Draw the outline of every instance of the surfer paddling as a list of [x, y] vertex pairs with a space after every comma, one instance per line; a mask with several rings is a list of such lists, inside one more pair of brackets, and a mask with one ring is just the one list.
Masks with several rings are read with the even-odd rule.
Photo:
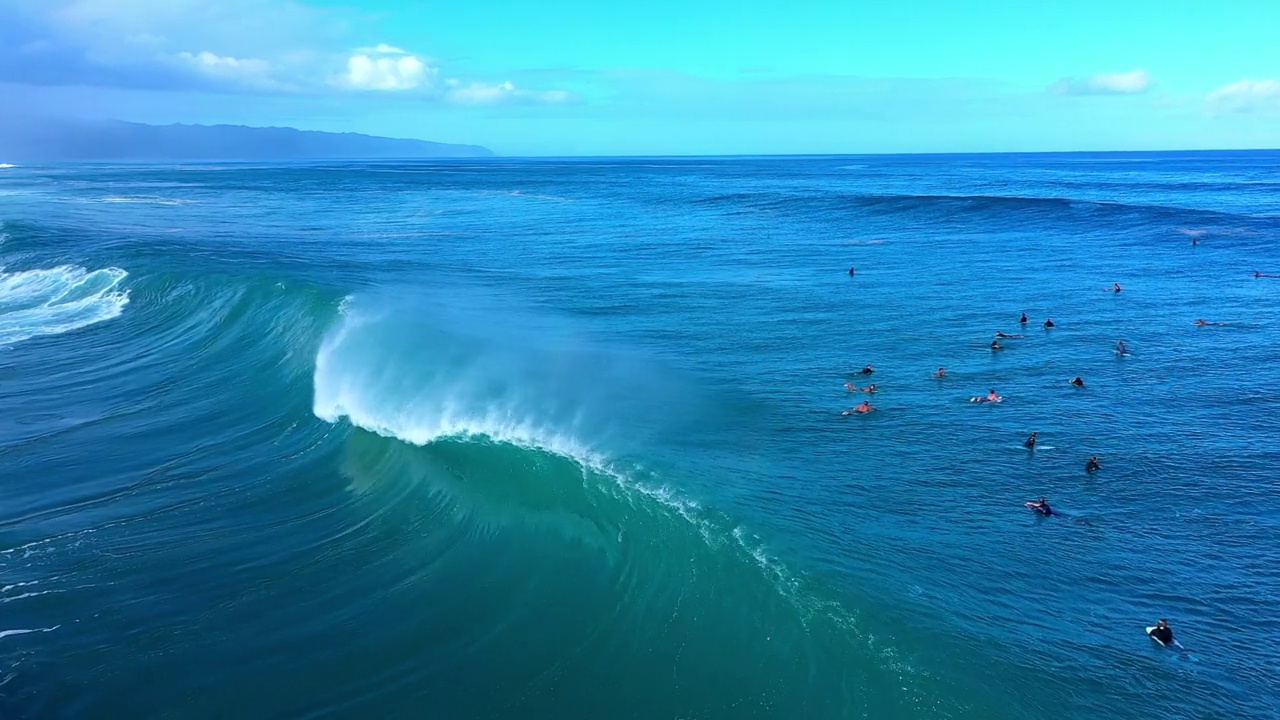
[[1025, 506], [1045, 516], [1052, 516], [1054, 513], [1046, 499], [1047, 498], [1042, 497], [1038, 499], [1039, 500], [1026, 502]]
[[869, 401], [863, 401], [863, 402], [850, 411], [845, 411], [841, 414], [844, 416], [849, 416], [853, 414], [865, 414], [878, 409], [871, 405]]

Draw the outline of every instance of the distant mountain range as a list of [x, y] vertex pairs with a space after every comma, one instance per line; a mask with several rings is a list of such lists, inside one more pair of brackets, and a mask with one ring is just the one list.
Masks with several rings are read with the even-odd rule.
[[0, 162], [107, 161], [232, 161], [422, 158], [433, 157], [488, 157], [494, 154], [485, 147], [388, 138], [349, 133], [329, 133], [278, 127], [175, 125], [160, 126], [118, 121], [91, 121], [20, 118], [0, 116]]

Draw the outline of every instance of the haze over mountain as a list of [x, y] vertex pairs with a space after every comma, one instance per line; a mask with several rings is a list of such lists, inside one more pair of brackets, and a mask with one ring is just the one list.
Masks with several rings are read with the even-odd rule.
[[95, 161], [296, 160], [317, 159], [356, 159], [447, 157], [488, 157], [494, 154], [484, 147], [381, 137], [360, 134], [305, 131], [283, 127], [254, 127], [223, 125], [150, 125], [130, 122], [0, 117], [0, 162]]

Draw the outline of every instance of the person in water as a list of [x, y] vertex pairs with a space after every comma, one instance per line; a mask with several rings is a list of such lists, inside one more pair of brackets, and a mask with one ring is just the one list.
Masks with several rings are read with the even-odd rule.
[[989, 348], [993, 351], [1003, 350], [1003, 347], [999, 344], [998, 339], [993, 339]]
[[844, 386], [849, 392], [853, 392], [858, 391], [858, 387], [852, 383], [845, 383]]
[[1117, 283], [1113, 283], [1113, 291], [1114, 293], [1118, 293], [1122, 292], [1121, 284]]
[[1197, 319], [1194, 324], [1197, 326], [1221, 326], [1225, 323], [1217, 322], [1209, 322], [1203, 319]]
[[856, 268], [854, 267], [850, 267], [848, 274], [850, 277], [855, 276]]
[[844, 411], [841, 415], [848, 416], [855, 413], [864, 414], [877, 409], [871, 405], [869, 401], [864, 401], [851, 411]]
[[1035, 448], [1038, 436], [1038, 432], [1033, 432], [1024, 443], [1024, 447], [1030, 450], [1034, 450]]
[[877, 385], [873, 383], [873, 384], [861, 389], [862, 392], [873, 393], [877, 392]]
[[867, 375], [871, 374], [875, 371], [871, 364], [867, 364], [860, 372], [860, 374]]
[[1173, 630], [1169, 627], [1167, 619], [1160, 619], [1156, 627], [1150, 631], [1150, 636], [1165, 645], [1171, 645], [1174, 641]]
[[1000, 402], [1003, 398], [998, 394], [994, 388], [989, 390], [989, 392], [985, 399], [989, 402]]
[[1096, 455], [1090, 458], [1086, 464], [1085, 468], [1085, 472], [1090, 474], [1103, 468], [1098, 461]]
[[1078, 388], [1084, 388], [1084, 382], [1080, 376], [1078, 376], [1068, 382]]
[[1008, 334], [1001, 331], [996, 331], [995, 336], [996, 338], [1007, 339], [1016, 339], [1024, 337], [1023, 335], [1019, 334]]
[[1121, 355], [1128, 355], [1127, 347], [1124, 341], [1121, 339], [1117, 341], [1116, 352]]
[[1055, 327], [1055, 325], [1051, 318], [1043, 322], [1043, 327], [1047, 329]]
[[1020, 324], [1027, 324], [1029, 321], [1028, 317], [1024, 311], [1021, 315], [1020, 320], [1019, 319]]
[[1026, 507], [1030, 508], [1046, 516], [1051, 516], [1054, 514], [1052, 509], [1045, 498], [1041, 497], [1037, 501], [1033, 501], [1025, 503]]
[[946, 371], [944, 367], [939, 367], [935, 375], [936, 378], [941, 379], [945, 377]]

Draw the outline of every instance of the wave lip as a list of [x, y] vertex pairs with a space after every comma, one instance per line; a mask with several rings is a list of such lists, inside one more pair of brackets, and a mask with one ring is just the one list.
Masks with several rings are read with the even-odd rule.
[[52, 268], [7, 273], [0, 269], [0, 347], [43, 335], [60, 334], [119, 316], [129, 301], [129, 292], [118, 287], [128, 274], [125, 270], [113, 267], [91, 271], [75, 266], [60, 266]]

